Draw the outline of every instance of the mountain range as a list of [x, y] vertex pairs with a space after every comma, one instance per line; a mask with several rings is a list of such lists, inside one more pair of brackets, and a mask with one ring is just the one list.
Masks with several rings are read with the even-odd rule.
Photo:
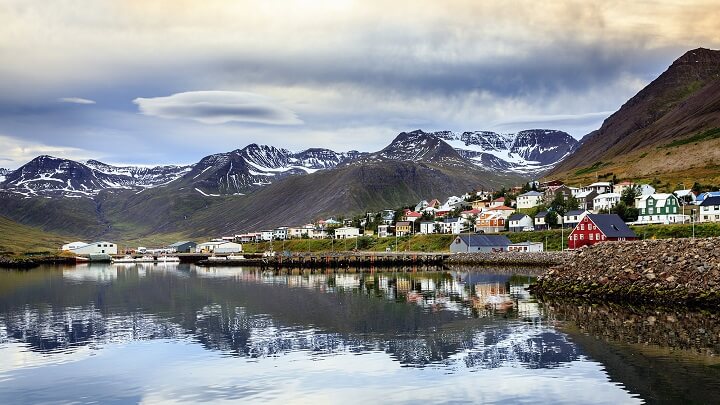
[[[477, 188], [491, 189], [517, 184], [536, 175], [535, 169], [550, 167], [577, 147], [577, 142], [564, 132], [545, 130], [524, 131], [516, 135], [501, 135], [489, 132], [426, 132], [418, 130], [399, 134], [386, 148], [372, 153], [352, 151], [343, 154], [318, 147], [295, 153], [282, 148], [253, 144], [230, 152], [209, 155], [192, 165], [171, 165], [152, 167], [114, 166], [94, 160], [80, 162], [41, 155], [14, 171], [3, 171], [4, 179], [0, 184], [0, 214], [18, 222], [55, 231], [70, 231], [74, 234], [105, 238], [179, 232], [205, 236], [220, 233], [305, 223], [326, 215], [349, 214], [413, 204], [421, 199], [442, 198]], [[494, 157], [494, 166], [487, 164], [489, 155]]]

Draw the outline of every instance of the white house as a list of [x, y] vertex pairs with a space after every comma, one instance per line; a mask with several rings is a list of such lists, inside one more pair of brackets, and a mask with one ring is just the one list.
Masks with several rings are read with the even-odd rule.
[[593, 209], [596, 213], [602, 210], [609, 210], [619, 203], [621, 197], [620, 194], [614, 193], [604, 193], [599, 195], [593, 199]]
[[517, 197], [517, 209], [527, 209], [535, 207], [541, 204], [545, 194], [537, 191], [529, 191], [529, 192], [522, 194]]
[[211, 241], [203, 243], [196, 245], [196, 253], [237, 253], [242, 252], [242, 245], [237, 243], [224, 241]]
[[672, 193], [678, 198], [682, 205], [690, 204], [694, 203], [696, 199], [695, 195], [691, 189], [686, 189], [688, 190], [677, 190]]
[[426, 221], [422, 221], [424, 222], [420, 222], [420, 229], [419, 233], [424, 234], [431, 234], [436, 233], [436, 222]]
[[526, 242], [515, 243], [508, 246], [507, 250], [510, 252], [544, 252], [544, 244], [541, 242], [532, 242], [528, 241]]
[[457, 217], [459, 218], [444, 218], [440, 224], [441, 228], [441, 233], [450, 234], [459, 234], [462, 232], [463, 226], [465, 222], [463, 218]]
[[508, 228], [511, 232], [515, 232], [530, 231], [534, 230], [534, 223], [533, 219], [529, 215], [523, 214], [514, 214], [508, 218], [509, 224], [509, 228]]
[[613, 187], [612, 183], [608, 182], [596, 182], [584, 187], [583, 186], [583, 191], [595, 191], [599, 194], [611, 193], [613, 191]]
[[378, 225], [377, 231], [378, 233], [378, 237], [379, 237], [383, 238], [388, 237], [391, 235], [390, 230], [389, 232], [390, 225]]
[[288, 239], [288, 227], [279, 227], [273, 231], [273, 239], [278, 240], [283, 240]]
[[117, 244], [105, 241], [92, 242], [94, 243], [75, 242], [68, 244], [62, 246], [62, 250], [79, 255], [104, 254], [112, 255], [117, 254]]
[[275, 233], [271, 230], [262, 230], [261, 233], [261, 240], [264, 241], [271, 241], [273, 238], [273, 234]]
[[706, 197], [702, 202], [699, 207], [698, 222], [720, 222], [720, 197]]
[[565, 213], [562, 219], [563, 227], [568, 228], [573, 228], [582, 221], [589, 212], [589, 211], [582, 209], [580, 210], [575, 210], [569, 211]]
[[356, 227], [342, 227], [336, 228], [334, 234], [335, 239], [341, 239], [356, 238], [360, 236], [360, 229]]

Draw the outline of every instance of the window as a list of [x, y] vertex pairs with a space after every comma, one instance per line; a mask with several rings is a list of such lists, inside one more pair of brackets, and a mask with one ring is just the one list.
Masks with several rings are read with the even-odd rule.
[[654, 214], [654, 208], [651, 207], [648, 209], [650, 214]]
[[595, 239], [599, 241], [600, 239], [601, 241], [601, 235], [600, 233], [596, 233], [596, 235]]
[[592, 240], [590, 241], [594, 240], [594, 234], [590, 233], [589, 236], [589, 240]]
[[584, 240], [584, 235], [582, 234], [578, 235], [580, 236], [580, 240]]
[[585, 228], [584, 229], [584, 224], [580, 224], [580, 230], [584, 230]]

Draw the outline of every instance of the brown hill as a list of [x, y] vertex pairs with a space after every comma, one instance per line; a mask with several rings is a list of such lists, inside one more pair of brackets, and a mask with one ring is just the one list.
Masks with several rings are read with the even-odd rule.
[[[694, 177], [703, 177], [699, 180], [717, 180], [710, 172], [710, 179], [701, 169], [720, 162], [714, 151], [716, 136], [713, 130], [720, 127], [720, 51], [699, 48], [688, 52], [678, 59], [662, 74], [621, 107], [618, 111], [606, 119], [600, 129], [587, 135], [579, 149], [549, 173], [548, 177], [580, 180], [602, 174], [628, 178], [661, 178], [669, 182], [690, 180]], [[684, 158], [678, 158], [679, 147]], [[678, 165], [678, 159], [682, 160], [682, 165]]]

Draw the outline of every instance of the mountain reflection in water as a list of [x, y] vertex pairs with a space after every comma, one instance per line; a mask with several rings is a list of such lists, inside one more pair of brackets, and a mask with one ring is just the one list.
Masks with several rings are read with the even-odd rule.
[[[87, 373], [111, 373], [105, 380], [99, 377], [97, 384], [130, 380], [126, 385], [103, 393], [86, 394], [107, 400], [148, 398], [149, 393], [190, 402], [226, 399], [237, 400], [312, 402], [313, 396], [353, 382], [326, 379], [348, 373], [369, 387], [407, 386], [379, 397], [396, 403], [423, 398], [437, 402], [477, 401], [477, 394], [496, 392], [481, 403], [499, 400], [608, 403], [638, 402], [637, 394], [652, 396], [641, 383], [628, 392], [613, 369], [609, 376], [578, 342], [594, 332], [587, 326], [573, 327], [586, 318], [559, 304], [543, 305], [530, 296], [525, 288], [533, 281], [532, 272], [487, 270], [422, 273], [361, 273], [315, 274], [297, 271], [284, 274], [237, 268], [201, 268], [187, 265], [107, 266], [88, 265], [67, 268], [47, 267], [27, 272], [0, 271], [0, 355], [12, 360], [0, 366], [0, 398], [16, 398], [15, 402], [61, 402], [75, 398], [77, 391], [63, 386], [66, 394], [53, 394], [61, 382], [51, 381], [46, 388], [16, 385], [18, 381], [30, 381], [57, 366], [77, 380]], [[198, 381], [174, 380], [150, 389], [142, 377], [156, 367], [166, 372], [160, 379], [178, 374], [167, 364], [177, 361], [175, 369], [202, 376]], [[305, 381], [297, 397], [287, 398], [289, 383], [318, 373], [328, 377]], [[351, 403], [359, 400], [348, 385], [336, 394]], [[505, 379], [528, 384], [526, 389], [502, 390]], [[217, 392], [217, 383], [203, 381], [211, 376], [231, 385]], [[600, 328], [610, 328], [628, 335], [634, 332], [609, 324]], [[389, 364], [415, 372], [401, 376]], [[191, 393], [180, 390], [187, 384], [199, 385]], [[231, 390], [240, 374], [245, 386]], [[482, 381], [470, 379], [477, 372], [487, 373]], [[67, 362], [82, 364], [102, 364], [80, 369]], [[137, 365], [155, 358], [153, 364], [138, 370]], [[602, 398], [592, 394], [598, 389], [606, 393]], [[277, 384], [271, 388], [265, 385], [270, 378]], [[380, 379], [366, 380], [372, 374]], [[618, 340], [609, 334], [607, 341]]]

